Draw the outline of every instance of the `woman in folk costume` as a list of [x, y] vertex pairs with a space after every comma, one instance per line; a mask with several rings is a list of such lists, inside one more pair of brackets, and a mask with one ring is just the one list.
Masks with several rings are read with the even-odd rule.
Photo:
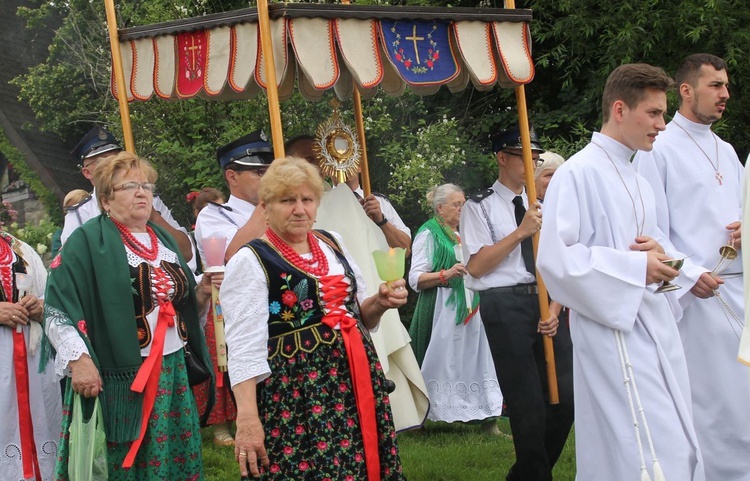
[[261, 479], [397, 480], [403, 479], [383, 372], [367, 331], [376, 327], [384, 311], [405, 304], [407, 295], [404, 279], [380, 285], [378, 293], [366, 299], [361, 273], [334, 233], [312, 230], [324, 186], [316, 168], [299, 158], [275, 159], [260, 183], [260, 205], [264, 208], [268, 227], [264, 235], [239, 250], [228, 263], [220, 295], [225, 314], [229, 372], [238, 407], [235, 455], [243, 475], [261, 475]]
[[193, 356], [210, 369], [210, 362], [199, 322], [199, 306], [205, 306], [210, 296], [210, 276], [205, 276], [197, 288], [172, 236], [150, 222], [156, 172], [147, 162], [126, 151], [99, 163], [94, 174], [94, 183], [103, 215], [94, 218], [73, 232], [61, 252], [53, 261], [47, 289], [45, 311], [47, 335], [56, 352], [55, 369], [58, 375], [70, 372], [64, 402], [63, 436], [60, 445], [55, 479], [67, 480], [70, 449], [67, 433], [72, 419], [71, 409], [74, 393], [82, 397], [84, 418], [92, 412], [95, 397], [99, 397], [103, 412], [110, 480], [203, 480], [203, 471], [198, 414], [188, 380], [184, 350], [188, 345]]
[[44, 290], [47, 276], [45, 268], [38, 254], [27, 244], [4, 232], [0, 231], [0, 324], [0, 376], [3, 388], [0, 394], [0, 408], [5, 420], [0, 428], [0, 480], [50, 479], [54, 471], [61, 421], [61, 405], [59, 385], [52, 371], [39, 373], [40, 353], [39, 349], [42, 332]]
[[458, 231], [459, 218], [465, 199], [462, 189], [453, 184], [445, 184], [431, 190], [427, 195], [428, 202], [434, 210], [434, 216], [419, 229], [412, 247], [412, 259], [409, 282], [419, 296], [410, 328], [410, 337], [428, 389], [430, 400], [429, 420], [450, 422], [484, 420], [483, 428], [487, 433], [500, 434], [494, 419], [501, 414], [503, 400], [484, 328], [478, 313], [478, 296], [465, 289], [463, 279], [466, 269], [457, 259], [454, 246], [461, 246]]

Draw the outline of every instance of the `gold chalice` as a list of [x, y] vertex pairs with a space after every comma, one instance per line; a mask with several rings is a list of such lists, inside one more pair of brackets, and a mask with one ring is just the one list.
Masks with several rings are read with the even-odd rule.
[[[668, 281], [664, 281], [659, 288], [656, 289], [655, 293], [663, 293], [673, 291], [681, 288], [681, 286], [672, 283]], [[664, 264], [677, 270], [680, 270], [684, 263], [685, 258], [680, 259], [669, 259], [661, 261]]]

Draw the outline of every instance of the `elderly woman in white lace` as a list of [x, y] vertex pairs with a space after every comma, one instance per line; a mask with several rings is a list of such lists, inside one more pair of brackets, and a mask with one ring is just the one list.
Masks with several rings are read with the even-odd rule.
[[264, 235], [241, 248], [229, 262], [220, 295], [225, 314], [229, 372], [238, 407], [235, 453], [242, 474], [260, 475], [262, 479], [403, 480], [383, 372], [366, 329], [376, 327], [385, 311], [405, 304], [407, 295], [404, 279], [380, 285], [378, 293], [366, 299], [362, 274], [336, 234], [311, 230], [324, 187], [317, 169], [301, 158], [275, 159], [260, 182], [260, 207], [264, 209], [268, 226]]
[[455, 184], [445, 184], [434, 188], [426, 195], [435, 215], [421, 226], [412, 245], [412, 259], [409, 282], [419, 296], [409, 331], [428, 391], [430, 402], [429, 420], [450, 422], [482, 420], [483, 429], [490, 434], [500, 434], [495, 420], [501, 413], [503, 400], [484, 328], [478, 312], [478, 296], [464, 288], [463, 276], [467, 273], [463, 263], [458, 261], [455, 247], [460, 251], [460, 240], [458, 229], [460, 215], [465, 199], [463, 191]]
[[[210, 295], [210, 278], [205, 276], [197, 288], [173, 237], [149, 221], [157, 173], [147, 162], [130, 153], [124, 152], [99, 162], [93, 180], [103, 214], [75, 230], [53, 262], [47, 290], [45, 311], [48, 339], [56, 350], [55, 367], [58, 374], [69, 374], [64, 404], [63, 432], [67, 433], [74, 392], [83, 398], [84, 416], [93, 409], [93, 398], [99, 397], [103, 410], [110, 480], [151, 479], [203, 479], [199, 422], [186, 368], [185, 354], [187, 347], [203, 365], [211, 368], [205, 343], [198, 319], [199, 305], [205, 305]], [[61, 441], [56, 479], [68, 479], [69, 444], [66, 435]]]
[[0, 479], [6, 480], [43, 479], [51, 479], [55, 465], [61, 421], [61, 403], [59, 386], [52, 371], [39, 373], [41, 327], [46, 270], [38, 254], [27, 244], [0, 230], [0, 350], [0, 379], [4, 380], [0, 396], [0, 411], [5, 416], [0, 432]]

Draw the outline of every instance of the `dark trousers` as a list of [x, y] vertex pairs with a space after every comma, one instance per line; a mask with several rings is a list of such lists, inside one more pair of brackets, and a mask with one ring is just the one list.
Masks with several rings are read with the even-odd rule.
[[561, 313], [558, 331], [553, 340], [555, 355], [560, 403], [552, 406], [548, 401], [548, 388], [542, 336], [536, 331], [540, 315], [537, 295], [506, 293], [498, 293], [492, 289], [480, 292], [480, 309], [501, 389], [508, 408], [517, 460], [507, 475], [507, 481], [552, 481], [552, 468], [562, 452], [574, 419], [573, 398], [572, 349], [567, 315]]

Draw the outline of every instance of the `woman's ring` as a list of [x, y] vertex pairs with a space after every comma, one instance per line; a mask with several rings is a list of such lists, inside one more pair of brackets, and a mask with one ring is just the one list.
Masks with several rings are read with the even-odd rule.
[[247, 453], [245, 452], [241, 452], [240, 451], [239, 456], [242, 456], [247, 457]]

